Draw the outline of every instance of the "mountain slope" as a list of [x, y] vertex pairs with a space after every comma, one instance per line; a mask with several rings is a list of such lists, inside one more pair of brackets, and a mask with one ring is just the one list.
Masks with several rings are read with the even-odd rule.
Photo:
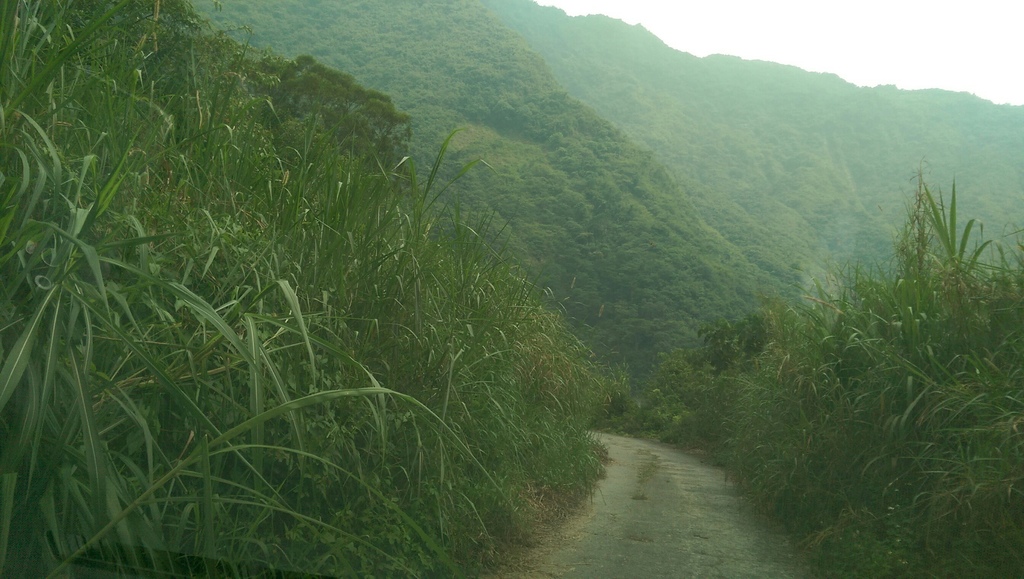
[[722, 56], [699, 58], [671, 49], [645, 29], [602, 16], [568, 18], [560, 9], [541, 7], [528, 0], [482, 0], [504, 22], [522, 35], [544, 58], [566, 89], [653, 151], [691, 191], [706, 220], [756, 261], [760, 238], [774, 255], [785, 253], [812, 267], [826, 256], [875, 259], [887, 255], [893, 225], [900, 223], [910, 179], [923, 162], [927, 179], [947, 187], [956, 178], [961, 193], [961, 212], [985, 220], [995, 234], [1008, 222], [1024, 222], [1024, 107], [999, 106], [969, 95], [939, 91], [901, 91], [892, 87], [858, 88], [833, 75], [810, 73], [793, 67]]
[[498, 222], [508, 220], [516, 250], [609, 362], [627, 362], [636, 374], [644, 374], [660, 351], [694, 342], [700, 321], [743, 313], [753, 306], [758, 288], [772, 288], [775, 277], [747, 261], [741, 252], [703, 222], [688, 196], [650, 152], [633, 144], [624, 134], [564, 92], [539, 55], [479, 2], [467, 0], [410, 1], [259, 1], [225, 4], [223, 11], [211, 14], [223, 26], [250, 25], [254, 44], [292, 55], [306, 53], [354, 75], [363, 84], [390, 94], [398, 106], [412, 115], [414, 157], [425, 158], [452, 128], [466, 128], [454, 141], [451, 170], [475, 158], [484, 158], [494, 171], [474, 170], [453, 189], [470, 211], [496, 211]]

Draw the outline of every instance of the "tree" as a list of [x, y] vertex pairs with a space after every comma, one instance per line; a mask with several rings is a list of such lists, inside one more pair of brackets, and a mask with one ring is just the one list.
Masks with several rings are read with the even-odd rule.
[[291, 134], [286, 125], [316, 117], [318, 123], [335, 135], [342, 148], [349, 148], [353, 156], [375, 156], [384, 163], [397, 158], [406, 150], [411, 133], [409, 115], [398, 111], [388, 95], [359, 85], [352, 76], [322, 64], [311, 56], [305, 55], [290, 61], [277, 57], [266, 57], [262, 63], [263, 71], [269, 75], [265, 89], [273, 104], [274, 117], [270, 123], [285, 129], [284, 134]]

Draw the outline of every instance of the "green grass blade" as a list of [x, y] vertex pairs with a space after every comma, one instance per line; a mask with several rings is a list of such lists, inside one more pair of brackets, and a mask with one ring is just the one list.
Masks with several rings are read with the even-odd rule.
[[949, 225], [946, 212], [942, 204], [934, 199], [927, 187], [925, 187], [925, 198], [927, 205], [927, 215], [932, 225], [932, 229], [939, 241], [945, 253], [946, 257], [951, 258], [956, 255], [956, 232], [950, 233]]
[[81, 431], [87, 470], [90, 482], [90, 489], [95, 520], [98, 524], [106, 514], [106, 491], [107, 479], [105, 465], [105, 453], [102, 442], [97, 430], [93, 413], [93, 401], [79, 366], [78, 358], [73, 349], [69, 351], [71, 377], [71, 384], [75, 387], [76, 405], [80, 417]]
[[179, 300], [189, 307], [191, 311], [217, 329], [220, 336], [230, 344], [238, 355], [248, 364], [255, 365], [257, 361], [250, 355], [249, 350], [238, 335], [216, 310], [204, 299], [179, 283], [158, 278], [151, 274], [129, 264], [121, 263], [121, 267], [161, 288], [170, 292]]
[[959, 262], [963, 263], [964, 257], [970, 237], [971, 232], [976, 222], [974, 219], [968, 221], [960, 238], [957, 256]]
[[107, 294], [99, 254], [95, 247], [86, 243], [75, 234], [68, 233], [51, 223], [41, 223], [43, 227], [51, 230], [58, 236], [75, 245], [81, 252], [86, 261], [104, 303], [107, 304]]
[[40, 304], [36, 306], [35, 314], [9, 353], [0, 372], [0, 411], [2, 411], [13, 394], [15, 389], [20, 382], [30, 360], [38, 331], [43, 324], [44, 317], [47, 312], [49, 303], [59, 293], [59, 288], [55, 286], [48, 291]]
[[216, 560], [216, 541], [215, 520], [216, 514], [214, 505], [213, 488], [210, 466], [210, 456], [207, 435], [203, 435], [200, 450], [203, 485], [202, 496], [201, 516], [204, 528], [203, 545], [203, 552], [206, 559]]
[[35, 179], [35, 185], [32, 194], [24, 205], [24, 213], [21, 228], [25, 228], [34, 215], [35, 209], [47, 187], [48, 182], [56, 186], [63, 186], [63, 166], [60, 154], [47, 133], [32, 117], [25, 115], [23, 117], [35, 132], [35, 136], [42, 142], [46, 149], [45, 154], [40, 154], [35, 147], [31, 148], [40, 177]]
[[3, 573], [9, 546], [10, 534], [15, 496], [17, 486], [18, 472], [9, 472], [0, 475], [0, 574]]
[[309, 334], [301, 309], [297, 295], [287, 280], [279, 280], [278, 283], [282, 291], [296, 321], [298, 327], [299, 333], [305, 344], [309, 358], [311, 370], [314, 376], [316, 376], [316, 360], [310, 339]]
[[[257, 416], [265, 410], [265, 391], [260, 364], [258, 363], [250, 366], [250, 411], [252, 416]], [[258, 330], [254, 319], [250, 316], [245, 316], [246, 333], [251, 355], [258, 362], [262, 360], [260, 343]], [[254, 445], [262, 445], [264, 441], [264, 428], [262, 424], [253, 428], [252, 438]], [[263, 472], [263, 465], [264, 455], [262, 451], [257, 451], [254, 458], [253, 463], [258, 471]]]
[[[272, 363], [271, 354], [262, 342], [259, 346], [260, 356], [264, 363], [264, 368], [268, 370], [268, 373], [276, 395], [279, 402], [289, 402], [293, 397], [289, 395], [288, 388], [282, 375], [276, 364]], [[305, 426], [301, 414], [294, 413], [287, 416], [292, 426], [292, 435], [295, 437], [296, 445], [300, 450], [306, 450], [305, 433]], [[253, 319], [258, 319], [255, 315]]]
[[[38, 93], [40, 89], [50, 82], [55, 73], [69, 61], [84, 45], [93, 40], [93, 36], [105, 26], [109, 20], [129, 4], [132, 0], [122, 0], [107, 11], [89, 22], [85, 28], [77, 32], [73, 41], [62, 49], [59, 54], [48, 60], [43, 68], [38, 71], [34, 71], [25, 87], [19, 92], [1, 112], [5, 115], [2, 122], [6, 123], [8, 115], [19, 109], [23, 102], [30, 97]], [[16, 5], [20, 3], [17, 2], [9, 2]]]
[[948, 231], [950, 240], [955, 241], [957, 237], [957, 200], [956, 185], [955, 180], [952, 186], [950, 202], [948, 213]]

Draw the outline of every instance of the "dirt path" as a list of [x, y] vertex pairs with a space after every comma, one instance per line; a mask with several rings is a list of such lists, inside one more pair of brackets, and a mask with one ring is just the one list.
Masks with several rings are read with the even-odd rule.
[[585, 578], [590, 579], [646, 577], [801, 578], [810, 576], [785, 536], [760, 521], [741, 500], [734, 486], [726, 482], [724, 471], [702, 463], [700, 459], [659, 443], [611, 435], [600, 434], [599, 439], [607, 446], [611, 462], [607, 467], [607, 477], [600, 482], [588, 510], [542, 540], [516, 572], [504, 573], [504, 577], [563, 578]]

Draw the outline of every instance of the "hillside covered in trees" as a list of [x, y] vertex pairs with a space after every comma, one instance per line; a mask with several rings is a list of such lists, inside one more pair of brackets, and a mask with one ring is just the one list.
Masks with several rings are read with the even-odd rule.
[[566, 89], [653, 152], [688, 191], [707, 222], [758, 264], [784, 253], [812, 270], [825, 255], [841, 262], [851, 259], [872, 261], [887, 257], [894, 226], [902, 220], [918, 168], [923, 166], [926, 178], [933, 183], [958, 183], [962, 211], [986, 224], [991, 235], [999, 236], [1008, 224], [1024, 222], [1024, 107], [993, 104], [971, 95], [938, 90], [906, 91], [893, 87], [859, 88], [834, 75], [811, 73], [789, 66], [717, 55], [701, 59], [671, 48], [643, 28], [602, 16], [569, 17], [556, 8], [542, 7], [529, 0], [482, 0], [504, 23], [524, 37]]
[[442, 0], [425, 5], [410, 1], [308, 2], [232, 2], [209, 14], [223, 27], [247, 26], [234, 36], [293, 55], [308, 53], [351, 73], [367, 85], [390, 93], [413, 117], [413, 151], [455, 128], [465, 128], [452, 145], [461, 160], [483, 158], [494, 171], [478, 172], [455, 189], [469, 209], [495, 212], [496, 222], [507, 222], [515, 238], [513, 247], [608, 362], [627, 362], [636, 374], [647, 375], [655, 352], [697, 343], [696, 327], [719, 317], [734, 319], [754, 310], [758, 293], [791, 295], [835, 259], [883, 260], [913, 189], [912, 179], [922, 164], [931, 182], [959, 184], [964, 212], [979, 217], [993, 236], [1024, 217], [1024, 112], [1020, 107], [997, 106], [972, 96], [938, 91], [904, 92], [891, 87], [859, 89], [834, 76], [810, 73], [791, 67], [719, 56], [700, 59], [671, 49], [645, 30], [603, 17], [570, 18], [558, 9], [541, 7], [528, 0]]
[[[452, 190], [465, 209], [481, 215], [493, 212], [495, 223], [507, 223], [513, 246], [540, 285], [551, 289], [551, 296], [609, 363], [625, 362], [640, 375], [652, 367], [657, 352], [697, 341], [696, 330], [701, 322], [753, 309], [760, 288], [772, 288], [779, 276], [756, 266], [704, 222], [688, 195], [654, 156], [564, 91], [538, 54], [479, 2], [449, 1], [424, 4], [412, 1], [311, 2], [290, 0], [269, 2], [225, 3], [223, 11], [210, 14], [221, 24], [252, 26], [251, 43], [291, 55], [308, 54], [354, 75], [363, 84], [389, 93], [400, 107], [412, 115], [412, 150], [424, 154], [450, 130], [461, 128], [452, 145], [453, 166], [480, 158], [492, 169], [467, 175]], [[797, 272], [791, 271], [785, 282], [797, 281]]]

